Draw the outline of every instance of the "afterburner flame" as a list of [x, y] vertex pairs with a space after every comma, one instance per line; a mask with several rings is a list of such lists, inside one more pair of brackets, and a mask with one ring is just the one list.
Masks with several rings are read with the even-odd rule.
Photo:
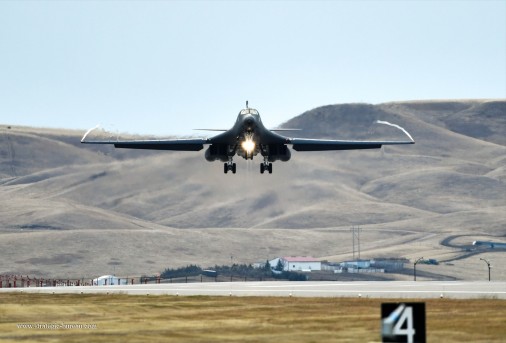
[[255, 147], [255, 143], [254, 141], [250, 139], [245, 139], [241, 144], [242, 148], [249, 154], [250, 154], [254, 151]]

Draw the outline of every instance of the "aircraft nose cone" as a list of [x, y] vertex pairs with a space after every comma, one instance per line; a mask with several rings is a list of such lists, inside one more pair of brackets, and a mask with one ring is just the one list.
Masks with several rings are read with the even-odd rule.
[[244, 118], [243, 123], [244, 128], [248, 130], [252, 130], [254, 128], [256, 121], [252, 116], [247, 116], [249, 117]]

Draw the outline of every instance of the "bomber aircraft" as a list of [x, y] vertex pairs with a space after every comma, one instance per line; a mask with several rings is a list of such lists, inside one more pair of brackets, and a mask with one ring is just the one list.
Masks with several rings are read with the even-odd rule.
[[[207, 161], [214, 161], [218, 160], [224, 162], [224, 173], [236, 173], [236, 165], [233, 161], [234, 156], [237, 155], [247, 160], [251, 160], [260, 153], [264, 160], [260, 165], [260, 173], [273, 171], [272, 162], [279, 161], [287, 162], [291, 157], [290, 146], [297, 151], [320, 151], [339, 150], [372, 149], [380, 148], [385, 145], [415, 144], [414, 140], [406, 141], [366, 141], [332, 140], [297, 138], [288, 138], [273, 131], [298, 131], [298, 129], [268, 129], [263, 126], [258, 110], [249, 107], [246, 100], [246, 108], [241, 110], [233, 127], [229, 130], [203, 129], [209, 131], [223, 131], [222, 133], [210, 138], [182, 139], [136, 140], [115, 140], [87, 141], [86, 138], [91, 129], [83, 136], [81, 143], [88, 144], [112, 144], [117, 148], [187, 151], [201, 151], [206, 145], [205, 157]], [[398, 127], [399, 126], [388, 123], [387, 124]], [[409, 134], [401, 128], [410, 138]]]

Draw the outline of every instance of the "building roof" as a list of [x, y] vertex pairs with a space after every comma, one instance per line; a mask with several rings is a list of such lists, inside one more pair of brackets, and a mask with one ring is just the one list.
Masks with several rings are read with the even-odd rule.
[[290, 256], [288, 257], [282, 257], [282, 259], [288, 262], [321, 262], [320, 260], [312, 257], [300, 256], [294, 257]]

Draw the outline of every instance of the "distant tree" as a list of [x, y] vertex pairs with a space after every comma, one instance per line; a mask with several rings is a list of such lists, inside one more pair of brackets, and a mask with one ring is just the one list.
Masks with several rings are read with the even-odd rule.
[[277, 279], [286, 279], [290, 281], [307, 281], [307, 279], [308, 279], [306, 275], [295, 272], [287, 271], [285, 271], [279, 274], [274, 274], [271, 276]]
[[271, 270], [271, 266], [269, 260], [267, 260], [265, 264], [263, 269], [266, 271], [270, 271]]
[[[276, 274], [273, 274], [269, 261], [266, 261], [264, 268], [255, 268], [250, 264], [234, 264], [231, 266], [224, 265], [220, 266], [217, 265], [213, 268], [206, 268], [214, 271], [214, 276], [218, 275], [228, 276], [232, 275], [236, 277], [251, 278], [260, 278], [264, 279], [266, 278], [287, 279], [291, 281], [303, 281], [307, 279], [305, 275], [300, 274], [293, 272], [283, 272], [283, 263], [279, 260], [275, 270], [280, 271]], [[160, 274], [163, 279], [174, 278], [181, 278], [200, 275], [204, 273], [205, 274], [201, 267], [197, 265], [187, 265], [189, 266], [174, 269], [168, 268]], [[154, 277], [149, 277], [143, 276], [143, 280], [154, 280]]]
[[281, 259], [279, 259], [277, 265], [275, 269], [277, 271], [283, 271], [284, 267], [284, 265], [281, 261]]
[[171, 269], [169, 268], [162, 272], [161, 275], [162, 278], [176, 278], [190, 276], [196, 276], [201, 274], [202, 270], [199, 266], [195, 265], [191, 265], [184, 267], [175, 269]]

